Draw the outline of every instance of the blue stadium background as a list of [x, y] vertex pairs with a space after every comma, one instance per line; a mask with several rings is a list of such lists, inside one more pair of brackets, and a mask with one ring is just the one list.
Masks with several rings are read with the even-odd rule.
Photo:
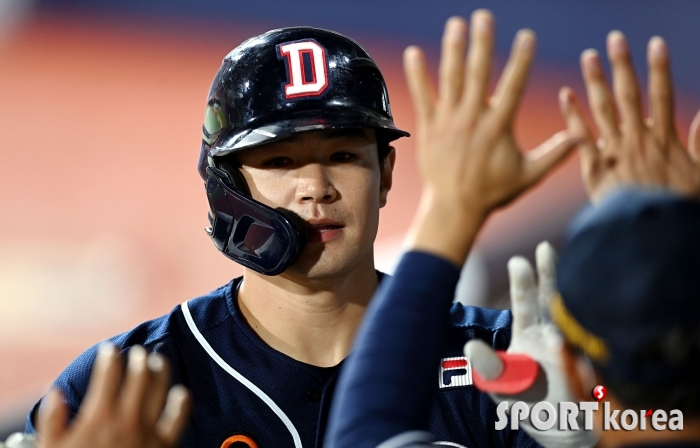
[[[700, 3], [680, 0], [495, 1], [397, 0], [312, 1], [164, 0], [0, 0], [0, 306], [0, 437], [23, 426], [24, 414], [66, 364], [89, 345], [148, 318], [162, 314], [184, 300], [218, 286], [241, 271], [215, 252], [204, 233], [206, 202], [195, 167], [205, 95], [223, 55], [246, 38], [276, 27], [307, 25], [337, 30], [363, 43], [385, 72], [398, 125], [412, 130], [412, 115], [401, 71], [401, 52], [408, 44], [422, 45], [436, 63], [443, 24], [450, 15], [469, 15], [475, 8], [488, 7], [497, 17], [497, 58], [501, 65], [515, 31], [527, 26], [538, 35], [538, 54], [531, 85], [517, 123], [522, 146], [530, 148], [563, 126], [556, 109], [556, 89], [566, 83], [582, 94], [578, 63], [579, 53], [590, 46], [603, 52], [606, 33], [616, 28], [628, 35], [639, 75], [645, 80], [645, 47], [650, 36], [662, 35], [669, 43], [677, 92], [678, 124], [683, 139], [695, 111], [700, 107], [700, 68]], [[466, 301], [498, 307], [507, 306], [505, 264], [508, 257], [519, 252], [530, 257], [538, 240], [560, 242], [568, 219], [585, 200], [574, 155], [561, 169], [522, 201], [494, 216], [481, 236], [471, 275], [473, 293]], [[384, 212], [377, 242], [378, 265], [389, 270], [416, 204], [419, 187], [411, 140], [398, 142], [397, 183]]]

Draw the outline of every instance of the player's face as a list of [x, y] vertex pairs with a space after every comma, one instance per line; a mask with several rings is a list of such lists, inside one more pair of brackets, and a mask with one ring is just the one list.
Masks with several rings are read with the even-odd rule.
[[373, 263], [373, 243], [377, 232], [380, 208], [384, 206], [391, 181], [394, 156], [393, 152], [380, 170], [374, 131], [365, 129], [343, 130], [316, 131], [298, 134], [290, 138], [238, 153], [236, 157], [254, 199], [274, 208], [283, 207], [299, 214], [309, 224], [309, 242], [299, 258], [283, 275], [319, 278], [347, 275], [361, 263]]

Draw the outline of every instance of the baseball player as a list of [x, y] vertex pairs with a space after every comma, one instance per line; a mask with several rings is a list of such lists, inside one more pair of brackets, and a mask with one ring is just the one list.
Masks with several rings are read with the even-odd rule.
[[[403, 448], [424, 446], [436, 439], [427, 426], [425, 409], [436, 393], [428, 384], [434, 363], [438, 363], [440, 341], [449, 331], [447, 313], [459, 275], [459, 269], [480, 226], [474, 216], [484, 216], [510, 197], [520, 184], [517, 175], [501, 178], [502, 171], [490, 169], [506, 157], [495, 141], [479, 133], [495, 101], [478, 111], [471, 111], [471, 117], [480, 117], [463, 134], [464, 147], [442, 148], [419, 135], [425, 185], [425, 206], [416, 216], [408, 246], [394, 277], [382, 285], [359, 333], [356, 347], [340, 378], [326, 445], [333, 448], [356, 447]], [[581, 226], [562, 262], [567, 277], [559, 283], [568, 285], [572, 305], [585, 321], [585, 327], [609, 338], [611, 348], [619, 358], [602, 377], [615, 380], [621, 398], [629, 396], [627, 403], [654, 406], [683, 405], [697, 417], [697, 405], [676, 391], [692, 391], [692, 398], [697, 396], [697, 336], [696, 289], [697, 247], [683, 247], [683, 237], [668, 236], [672, 249], [659, 242], [647, 249], [644, 242], [653, 237], [662, 242], [683, 219], [686, 232], [698, 221], [698, 202], [674, 200], [687, 210], [675, 216], [652, 198], [652, 206], [632, 193], [606, 201], [588, 226], [595, 227], [611, 215], [623, 223], [604, 236], [588, 237], [589, 227]], [[594, 118], [601, 129], [601, 140], [594, 141], [571, 89], [561, 89], [561, 107], [571, 135], [580, 138], [584, 182], [596, 204], [623, 184], [675, 190], [700, 200], [699, 113], [691, 126], [690, 153], [681, 145], [673, 123], [673, 106], [667, 48], [661, 38], [653, 38], [649, 45], [651, 119], [643, 120], [637, 85], [623, 34], [612, 31], [607, 40], [613, 69], [614, 93], [623, 123], [616, 122], [614, 101], [607, 88], [597, 53], [588, 50], [582, 54], [582, 67]], [[507, 354], [498, 354], [482, 340], [472, 339], [465, 346], [466, 359], [441, 359], [443, 372], [458, 366], [470, 373], [478, 387], [493, 394], [494, 400], [561, 401], [589, 400], [593, 386], [575, 376], [575, 362], [561, 358], [564, 341], [552, 323], [548, 312], [551, 301], [554, 321], [581, 349], [595, 344], [582, 344], [580, 327], [572, 329], [556, 292], [554, 251], [547, 243], [537, 247], [539, 286], [527, 261], [517, 256], [509, 262], [514, 319], [512, 341]], [[679, 324], [692, 339], [684, 348], [683, 362], [665, 377], [658, 371], [665, 361], [651, 366], [643, 379], [637, 377], [632, 359], [652, 337], [656, 320], [668, 330]], [[419, 119], [419, 132], [427, 134], [438, 126], [430, 119], [450, 111], [447, 106], [424, 95], [425, 70], [420, 53], [411, 47], [405, 54], [407, 73]], [[546, 447], [582, 447], [596, 444], [596, 434], [590, 431], [538, 431], [522, 422], [529, 434]], [[631, 304], [636, 290], [644, 303], [644, 319], [630, 327], [636, 312], [632, 306], [626, 319], [617, 318], [614, 304]], [[674, 287], [674, 316], [661, 319], [655, 313], [666, 287]], [[659, 266], [653, 277], [637, 282], [633, 278], [648, 275], [646, 266], [656, 258], [667, 261], [665, 270]], [[443, 201], [440, 228], [432, 220], [431, 205]], [[579, 396], [573, 396], [567, 384], [565, 369], [577, 380]], [[688, 272], [684, 284], [672, 286], [671, 272]], [[490, 184], [489, 192], [500, 191], [503, 197], [479, 195], [479, 185]], [[635, 224], [646, 219], [652, 224], [636, 233]], [[420, 287], [407, 288], [411, 278], [423, 278]], [[625, 383], [638, 381], [634, 393], [625, 392]], [[599, 310], [590, 307], [587, 298], [597, 295]], [[656, 393], [654, 378], [668, 380]], [[410, 367], [415, 375], [408, 377], [396, 373]], [[672, 218], [655, 221], [659, 213], [669, 213]], [[477, 45], [473, 43], [467, 60], [472, 61]], [[680, 380], [684, 386], [675, 390], [673, 380]], [[515, 168], [527, 163], [515, 157]], [[455, 221], [453, 233], [445, 222]], [[697, 231], [687, 242], [697, 242]], [[635, 259], [645, 260], [635, 268]], [[681, 317], [684, 307], [691, 313]], [[616, 323], [629, 327], [617, 330]]]
[[[389, 142], [409, 134], [394, 126], [384, 79], [371, 57], [355, 41], [334, 32], [305, 27], [274, 30], [246, 41], [226, 56], [214, 80], [207, 101], [199, 166], [211, 208], [207, 232], [223, 255], [245, 266], [244, 275], [205, 295], [175, 307], [172, 312], [108, 340], [122, 352], [137, 344], [170, 360], [174, 382], [185, 385], [192, 394], [192, 415], [181, 446], [224, 448], [294, 448], [322, 446], [330, 406], [340, 366], [347, 355], [360, 320], [383, 275], [374, 269], [373, 246], [381, 207], [387, 202], [396, 154]], [[495, 404], [461, 378], [444, 378], [441, 391], [425, 408], [432, 434], [449, 446], [531, 446], [535, 443], [522, 431], [493, 431]], [[520, 159], [509, 129], [532, 53], [532, 37], [525, 32], [514, 52], [499, 95], [500, 104], [491, 116], [504, 126], [484, 136], [497, 138], [506, 157], [503, 175], [518, 178], [517, 192], [537, 181], [573, 144], [563, 136], [545, 146], [555, 148], [541, 159], [519, 166]], [[461, 357], [463, 344], [471, 338], [482, 338], [498, 350], [508, 347], [511, 313], [454, 306], [448, 338], [441, 342], [440, 358]], [[86, 393], [88, 380], [99, 347], [95, 345], [77, 358], [55, 381], [74, 417]], [[444, 41], [446, 66], [440, 92], [444, 104], [462, 102], [462, 83], [455, 78], [460, 46], [464, 45], [464, 23], [452, 21]], [[446, 113], [439, 117], [431, 135], [420, 134], [433, 140], [436, 148], [462, 147], [467, 118]], [[479, 85], [486, 86], [493, 42], [491, 15], [481, 11], [476, 18], [480, 56], [471, 62]], [[494, 185], [482, 183], [477, 186], [485, 197], [508, 200]], [[42, 412], [38, 403], [27, 418], [27, 431], [33, 432]], [[479, 90], [468, 91], [471, 104], [479, 104]], [[441, 222], [443, 210], [436, 210], [433, 219]], [[418, 287], [423, 279], [416, 277], [409, 284]], [[410, 368], [401, 374], [415, 375]]]

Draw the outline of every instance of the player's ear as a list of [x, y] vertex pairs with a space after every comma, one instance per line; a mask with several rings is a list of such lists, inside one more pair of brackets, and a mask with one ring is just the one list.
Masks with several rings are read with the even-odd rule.
[[381, 176], [380, 185], [380, 208], [386, 205], [388, 193], [392, 187], [393, 177], [393, 171], [396, 159], [396, 152], [394, 146], [389, 146], [386, 158], [380, 166], [380, 172]]

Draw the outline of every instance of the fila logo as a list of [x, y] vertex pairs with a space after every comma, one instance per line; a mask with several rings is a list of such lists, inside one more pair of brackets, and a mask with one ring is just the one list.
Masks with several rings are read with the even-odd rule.
[[284, 87], [286, 99], [291, 99], [322, 96], [329, 86], [327, 55], [326, 49], [313, 39], [300, 40], [277, 45], [278, 59], [284, 59], [287, 70], [288, 82]]
[[471, 367], [467, 357], [462, 356], [460, 357], [456, 357], [444, 358], [441, 360], [439, 377], [439, 388], [442, 389], [447, 388], [471, 386], [473, 384], [472, 379]]

